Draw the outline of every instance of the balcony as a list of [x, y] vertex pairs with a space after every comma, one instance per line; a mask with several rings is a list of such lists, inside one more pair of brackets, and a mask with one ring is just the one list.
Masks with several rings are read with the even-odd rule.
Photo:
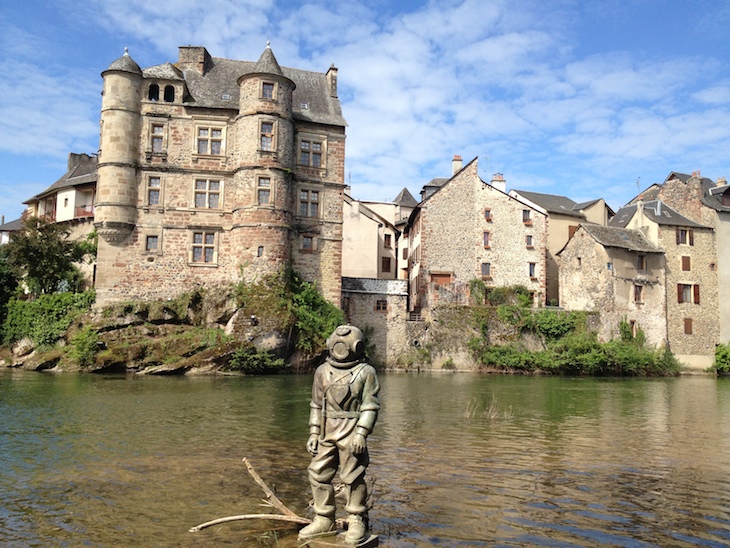
[[75, 207], [75, 214], [74, 218], [79, 218], [94, 217], [94, 205], [83, 205]]

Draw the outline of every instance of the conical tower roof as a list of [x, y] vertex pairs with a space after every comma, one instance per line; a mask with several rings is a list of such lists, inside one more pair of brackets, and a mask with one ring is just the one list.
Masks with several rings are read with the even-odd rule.
[[271, 49], [269, 41], [256, 64], [254, 70], [255, 73], [264, 74], [271, 74], [284, 77], [283, 73]]
[[142, 71], [139, 66], [131, 57], [128, 52], [128, 48], [125, 48], [124, 55], [114, 61], [105, 72], [110, 71], [115, 71], [128, 72], [136, 74], [142, 76]]

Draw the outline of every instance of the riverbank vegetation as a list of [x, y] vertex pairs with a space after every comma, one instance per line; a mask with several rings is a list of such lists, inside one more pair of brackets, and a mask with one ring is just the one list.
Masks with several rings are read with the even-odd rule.
[[[620, 337], [607, 342], [599, 342], [596, 333], [588, 329], [586, 322], [586, 314], [581, 312], [569, 312], [552, 309], [532, 309], [521, 291], [517, 287], [511, 298], [499, 296], [502, 303], [496, 307], [496, 314], [501, 321], [514, 327], [519, 335], [505, 344], [491, 345], [487, 322], [481, 322], [480, 335], [469, 340], [469, 348], [483, 370], [501, 370], [511, 372], [608, 376], [649, 376], [672, 375], [679, 373], [680, 364], [666, 347], [654, 348], [647, 345], [644, 334], [640, 328], [634, 331], [628, 322], [622, 321], [618, 327]], [[538, 341], [538, 348], [526, 348], [525, 339]]]

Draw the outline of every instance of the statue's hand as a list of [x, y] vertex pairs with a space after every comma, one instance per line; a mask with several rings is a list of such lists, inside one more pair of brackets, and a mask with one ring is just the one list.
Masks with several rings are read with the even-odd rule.
[[307, 451], [312, 455], [316, 455], [318, 448], [318, 434], [310, 434], [306, 444]]
[[351, 447], [352, 451], [356, 454], [360, 454], [364, 452], [367, 446], [366, 437], [359, 433], [355, 433], [351, 442]]

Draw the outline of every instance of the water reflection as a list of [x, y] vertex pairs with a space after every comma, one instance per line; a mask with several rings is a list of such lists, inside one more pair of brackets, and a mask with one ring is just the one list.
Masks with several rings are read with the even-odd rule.
[[[721, 546], [730, 545], [729, 442], [730, 384], [710, 378], [615, 380], [502, 377], [460, 374], [420, 375], [381, 375], [383, 411], [371, 441], [370, 477], [375, 480], [372, 526], [384, 546]], [[272, 528], [272, 524], [234, 522], [191, 534], [186, 529], [215, 517], [260, 511], [261, 493], [240, 462], [245, 455], [289, 507], [304, 514], [310, 496], [305, 469], [310, 459], [304, 449], [311, 377], [217, 378], [123, 378], [67, 375], [51, 376], [14, 371], [0, 372], [0, 541], [6, 546], [296, 546], [296, 531]]]

